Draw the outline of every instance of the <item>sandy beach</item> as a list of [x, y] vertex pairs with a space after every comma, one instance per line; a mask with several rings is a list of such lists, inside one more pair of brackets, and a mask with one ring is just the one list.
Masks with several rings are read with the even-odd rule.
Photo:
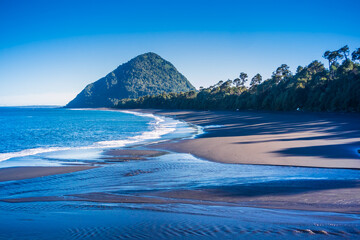
[[94, 168], [94, 166], [82, 165], [80, 166], [72, 166], [50, 167], [21, 167], [1, 168], [0, 171], [0, 182], [16, 180], [20, 180], [34, 178], [47, 176], [52, 175], [70, 173]]
[[147, 112], [174, 118], [205, 127], [206, 133], [195, 139], [159, 144], [154, 147], [179, 152], [190, 153], [198, 157], [217, 162], [230, 163], [276, 165], [331, 168], [339, 168], [360, 169], [360, 163], [360, 114], [325, 113], [281, 112], [248, 112], [194, 111], [148, 110], [137, 110], [138, 111]]
[[[157, 190], [156, 188], [150, 191], [134, 191], [122, 193], [95, 192], [45, 196], [2, 199], [0, 201], [11, 203], [40, 202], [53, 202], [64, 201], [133, 204], [158, 204], [162, 205], [175, 204], [186, 204], [208, 206], [233, 206], [275, 209], [287, 209], [307, 211], [338, 212], [337, 213], [359, 214], [360, 198], [360, 181], [356, 179], [302, 179], [286, 179], [252, 183], [211, 186], [202, 188]], [[150, 150], [145, 147], [136, 147], [124, 149], [112, 149], [104, 151], [102, 159], [105, 163], [98, 166], [105, 166], [115, 172], [105, 177], [111, 182], [116, 181], [125, 181], [130, 177], [145, 177], [156, 173], [160, 170], [156, 168], [143, 169], [144, 163], [154, 158], [168, 154], [171, 158], [170, 152]], [[90, 166], [66, 166], [62, 167], [24, 167], [0, 169], [1, 181], [30, 178], [79, 171], [93, 168]], [[228, 172], [228, 164], [205, 162], [203, 163], [213, 165], [219, 171]], [[123, 164], [127, 165], [135, 162], [136, 168], [127, 170], [120, 174], [116, 169]], [[181, 175], [183, 171], [189, 174], [188, 170], [179, 170], [174, 172]], [[292, 171], [294, 175], [298, 174], [296, 168], [284, 171]], [[162, 176], [164, 182], [172, 176]], [[332, 172], [343, 171], [339, 169], [333, 170], [328, 169]], [[358, 170], [351, 170], [353, 175]], [[232, 177], [241, 177], [241, 172], [239, 176], [233, 175]], [[159, 165], [155, 159], [154, 165]], [[94, 178], [91, 173], [88, 178]], [[325, 175], [319, 170], [318, 174]], [[151, 180], [157, 181], [155, 177]], [[311, 170], [317, 172], [315, 169]]]

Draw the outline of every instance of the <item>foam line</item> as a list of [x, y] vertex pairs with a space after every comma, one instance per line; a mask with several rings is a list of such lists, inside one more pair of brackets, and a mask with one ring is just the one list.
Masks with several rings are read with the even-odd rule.
[[140, 116], [153, 118], [154, 120], [149, 122], [149, 131], [142, 132], [142, 133], [136, 136], [126, 138], [117, 140], [105, 141], [96, 142], [89, 146], [75, 147], [52, 147], [46, 148], [42, 147], [38, 148], [26, 149], [18, 152], [2, 153], [0, 155], [0, 162], [13, 158], [29, 156], [44, 153], [67, 150], [80, 150], [100, 148], [111, 148], [122, 147], [134, 144], [137, 144], [153, 140], [159, 139], [163, 136], [171, 133], [175, 131], [180, 121], [176, 120], [171, 122], [167, 121], [165, 117], [158, 116], [148, 113], [143, 113], [127, 111], [119, 111], [121, 112], [135, 115]]

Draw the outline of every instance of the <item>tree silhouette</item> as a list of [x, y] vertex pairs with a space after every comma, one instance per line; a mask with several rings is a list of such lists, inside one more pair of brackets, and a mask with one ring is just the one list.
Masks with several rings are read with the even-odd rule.
[[248, 80], [248, 75], [246, 73], [242, 72], [241, 72], [239, 76], [240, 80], [240, 85], [242, 86], [246, 85], [245, 84]]
[[323, 56], [323, 57], [329, 61], [329, 65], [330, 77], [333, 78], [334, 74], [334, 70], [333, 65], [337, 63], [338, 59], [342, 58], [344, 56], [338, 51], [326, 51]]
[[262, 76], [258, 73], [251, 79], [250, 86], [253, 87], [254, 87], [260, 84], [262, 80]]
[[285, 64], [282, 64], [281, 66], [276, 69], [276, 71], [274, 71], [272, 77], [275, 79], [276, 83], [279, 83], [280, 81], [288, 79], [292, 74], [291, 73], [289, 66]]
[[353, 52], [352, 55], [352, 60], [355, 61], [360, 61], [360, 48], [359, 48]]
[[348, 45], [345, 45], [345, 46], [339, 49], [338, 52], [342, 54], [345, 58], [346, 62], [348, 60], [349, 50], [349, 49]]

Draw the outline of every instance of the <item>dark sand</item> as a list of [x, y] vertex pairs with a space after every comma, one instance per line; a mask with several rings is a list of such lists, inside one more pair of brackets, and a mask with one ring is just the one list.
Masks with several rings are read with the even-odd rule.
[[233, 186], [223, 186], [215, 188], [206, 188], [191, 190], [182, 190], [154, 191], [124, 194], [114, 194], [98, 192], [60, 196], [33, 197], [2, 199], [0, 201], [13, 203], [28, 202], [72, 201], [100, 202], [105, 203], [166, 204], [172, 204], [177, 203], [199, 205], [226, 206], [256, 207], [260, 208], [301, 210], [360, 214], [360, 181], [338, 180], [325, 180], [321, 181], [305, 180], [298, 180], [296, 181], [279, 181]]
[[167, 154], [167, 152], [161, 151], [142, 149], [111, 149], [103, 152], [103, 156], [100, 158], [108, 162], [124, 162], [138, 160], [146, 160], [147, 158], [160, 156], [166, 154]]
[[223, 127], [205, 129], [206, 133], [198, 138], [172, 143], [156, 144], [157, 148], [170, 150], [178, 152], [190, 153], [201, 158], [213, 161], [225, 163], [258, 164], [333, 168], [345, 168], [360, 169], [360, 120], [360, 114], [284, 112], [260, 112], [192, 111], [181, 110], [177, 111], [157, 110], [146, 110], [136, 110], [171, 117], [201, 126], [219, 125]]
[[20, 180], [32, 178], [42, 177], [51, 175], [62, 174], [80, 171], [94, 168], [94, 166], [82, 165], [80, 166], [72, 166], [50, 167], [18, 167], [4, 168], [0, 169], [0, 182], [16, 180]]
[[270, 182], [246, 185], [244, 186], [229, 186], [210, 189], [187, 190], [171, 191], [156, 193], [154, 195], [171, 199], [194, 200], [222, 203], [232, 203], [238, 206], [269, 208], [314, 211], [339, 212], [344, 213], [351, 213], [360, 214], [360, 181], [312, 181], [310, 180], [294, 182], [287, 181], [281, 182]]

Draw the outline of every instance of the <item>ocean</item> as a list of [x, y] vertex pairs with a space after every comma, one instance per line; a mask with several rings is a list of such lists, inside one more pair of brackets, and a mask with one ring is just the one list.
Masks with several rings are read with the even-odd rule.
[[[130, 153], [134, 148], [138, 151], [148, 150], [147, 145], [168, 140], [176, 141], [186, 138], [195, 138], [210, 126], [196, 127], [177, 120], [141, 113], [121, 111], [50, 108], [0, 108], [0, 168], [26, 166], [54, 166], [92, 164], [95, 168], [77, 172], [13, 181], [0, 182], [0, 239], [305, 239], [316, 239], [346, 237], [355, 239], [359, 234], [360, 218], [357, 214], [295, 210], [269, 209], [238, 205], [234, 202], [218, 201], [202, 201], [191, 194], [221, 191], [230, 199], [232, 194], [241, 194], [244, 189], [252, 194], [268, 194], [266, 186], [274, 190], [287, 192], [280, 186], [288, 186], [301, 189], [308, 184], [326, 190], [329, 183], [341, 185], [342, 181], [358, 181], [359, 177], [357, 170], [227, 164], [217, 163], [198, 158], [190, 154], [169, 152], [145, 158], [132, 157]], [[126, 159], [119, 157], [110, 157], [105, 153], [114, 149], [125, 150]], [[190, 199], [181, 196], [190, 192]], [[16, 203], [8, 202], [12, 199], [19, 199]]]
[[[102, 149], [128, 146], [153, 141], [160, 141], [168, 138], [193, 136], [197, 130], [182, 122], [168, 118], [155, 116], [151, 114], [133, 113], [122, 111], [79, 109], [52, 108], [30, 107], [0, 107], [0, 167], [25, 166], [60, 165], [55, 161], [45, 161], [47, 153], [52, 154], [56, 152], [76, 154], [83, 150], [88, 150], [86, 156], [89, 157], [89, 152], [95, 153]], [[34, 161], [34, 156], [38, 158]]]

